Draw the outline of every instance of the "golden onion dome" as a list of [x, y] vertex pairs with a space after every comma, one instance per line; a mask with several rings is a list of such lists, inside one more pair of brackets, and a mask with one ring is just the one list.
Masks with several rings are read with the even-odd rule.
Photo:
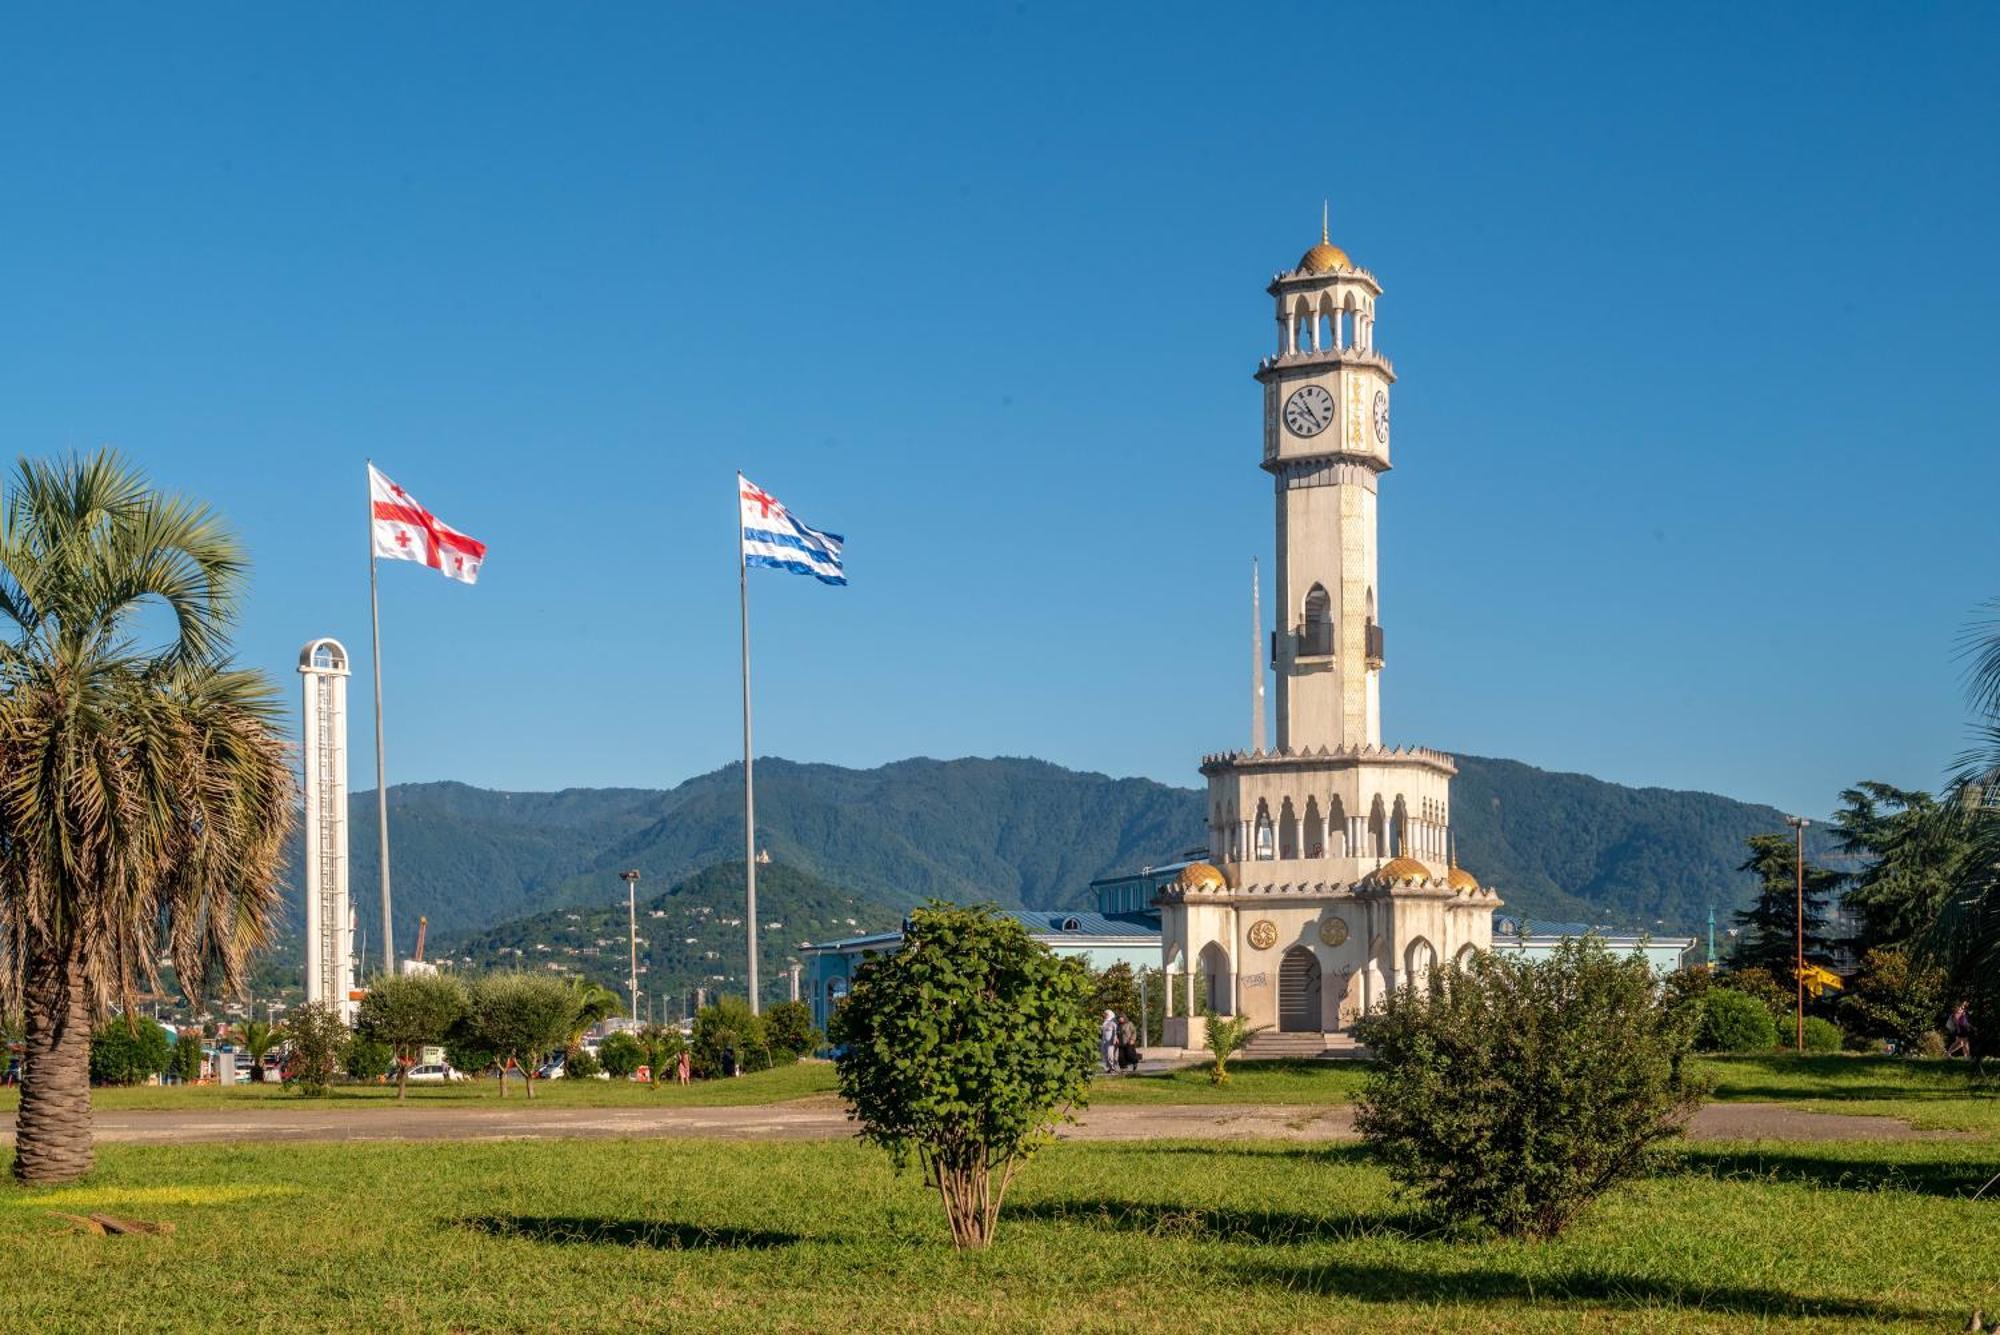
[[1346, 252], [1324, 239], [1304, 253], [1296, 267], [1299, 272], [1321, 274], [1354, 267]]
[[1447, 884], [1453, 890], [1470, 894], [1479, 892], [1482, 888], [1474, 876], [1463, 868], [1453, 865], [1447, 873]]
[[1206, 862], [1195, 862], [1182, 869], [1175, 881], [1176, 888], [1183, 892], [1204, 892], [1220, 891], [1228, 889], [1226, 879], [1219, 869]]
[[1413, 881], [1428, 881], [1434, 875], [1425, 864], [1412, 857], [1402, 855], [1394, 858], [1372, 873], [1372, 878], [1387, 884], [1398, 884]]

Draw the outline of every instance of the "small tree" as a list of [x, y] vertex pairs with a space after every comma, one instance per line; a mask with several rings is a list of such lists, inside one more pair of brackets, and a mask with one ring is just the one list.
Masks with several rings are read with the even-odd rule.
[[645, 1049], [639, 1039], [629, 1033], [619, 1032], [607, 1036], [599, 1046], [598, 1059], [604, 1071], [615, 1080], [629, 1079], [647, 1059]]
[[1927, 1033], [1935, 1032], [1945, 1011], [1944, 972], [1932, 966], [1916, 963], [1902, 950], [1880, 949], [1867, 951], [1837, 1008], [1849, 1031], [1867, 1038], [1893, 1043], [1899, 1052], [1913, 1051]]
[[1110, 1010], [1121, 1016], [1131, 1017], [1137, 1024], [1139, 1008], [1139, 993], [1132, 965], [1119, 960], [1096, 975], [1094, 990], [1088, 1009], [1094, 1020], [1106, 1010]]
[[681, 1053], [689, 1048], [687, 1037], [676, 1026], [650, 1025], [639, 1031], [638, 1040], [644, 1050], [651, 1083], [656, 1086], [662, 1083], [670, 1065], [676, 1063]]
[[821, 1035], [813, 1024], [810, 1004], [803, 1001], [786, 1001], [770, 1006], [762, 1015], [765, 1040], [774, 1063], [789, 1063], [811, 1053], [820, 1045]]
[[[1760, 883], [1757, 898], [1734, 918], [1743, 931], [1732, 957], [1733, 966], [1762, 967], [1789, 989], [1795, 986], [1799, 899], [1797, 854], [1793, 837], [1780, 834], [1759, 834], [1748, 838], [1749, 856], [1739, 869], [1757, 874]], [[1842, 884], [1842, 875], [1807, 862], [1804, 868], [1804, 951], [1808, 960], [1825, 956], [1832, 943], [1825, 934], [1826, 900]]]
[[1228, 1060], [1247, 1045], [1251, 1037], [1269, 1026], [1253, 1027], [1245, 1016], [1219, 1017], [1205, 1000], [1200, 1011], [1205, 1022], [1205, 1044], [1212, 1058], [1210, 1077], [1211, 1083], [1219, 1086], [1228, 1082], [1230, 1078], [1227, 1068]]
[[564, 1076], [573, 1079], [594, 1079], [600, 1072], [601, 1064], [589, 1048], [579, 1044], [566, 1050], [564, 1060]]
[[101, 1085], [129, 1085], [141, 1083], [167, 1069], [172, 1056], [172, 1040], [157, 1022], [129, 1016], [111, 1018], [93, 1032], [89, 1054], [89, 1078], [91, 1083]]
[[284, 1083], [308, 1097], [319, 1097], [326, 1093], [340, 1069], [341, 1060], [351, 1035], [336, 1009], [326, 1002], [305, 1004], [291, 1015], [286, 1030], [289, 1052], [284, 1072]]
[[913, 1152], [929, 1182], [939, 1191], [956, 1248], [982, 1248], [990, 1242], [1007, 1188], [1020, 1168], [1084, 1099], [1095, 1059], [1096, 1031], [1085, 1008], [1094, 983], [1081, 961], [1060, 959], [1028, 936], [1023, 926], [988, 907], [966, 909], [935, 902], [912, 914], [900, 951], [860, 966], [845, 1004], [835, 1015], [831, 1037], [845, 1048], [837, 1064], [841, 1092], [866, 1139], [886, 1149], [900, 1168]]
[[1645, 1168], [1657, 1143], [1680, 1132], [1704, 1093], [1686, 1069], [1691, 1038], [1686, 1011], [1661, 999], [1644, 959], [1613, 957], [1596, 938], [1564, 941], [1546, 961], [1533, 962], [1484, 953], [1464, 967], [1435, 971], [1429, 988], [1401, 988], [1355, 1028], [1378, 1060], [1358, 1109], [1357, 1127], [1401, 1186], [1448, 1219], [1481, 1221], [1505, 1234], [1541, 1238], [1557, 1234], [1600, 1193]]
[[725, 1051], [734, 1051], [739, 1072], [753, 1069], [748, 1059], [753, 1052], [765, 1058], [764, 1064], [768, 1066], [768, 1045], [763, 1017], [751, 1013], [746, 1000], [734, 997], [719, 997], [716, 1001], [698, 1011], [693, 1022], [691, 1043], [695, 1072], [705, 1077], [719, 1076], [723, 1073]]
[[[525, 1075], [528, 1098], [533, 1099], [536, 1072], [551, 1056], [566, 1049], [576, 1031], [577, 992], [565, 979], [517, 971], [483, 975], [472, 982], [462, 1029], [464, 1046], [494, 1054], [498, 1061], [516, 1066]], [[500, 1082], [502, 1098], [505, 1091], [505, 1069]]]
[[270, 1023], [253, 1020], [248, 1020], [240, 1028], [241, 1046], [251, 1062], [251, 1081], [261, 1083], [264, 1079], [264, 1062], [267, 1055], [281, 1040], [281, 1032]]
[[445, 974], [414, 973], [380, 978], [371, 985], [361, 1003], [355, 1029], [362, 1038], [388, 1046], [396, 1059], [397, 1097], [401, 1102], [406, 1096], [408, 1070], [417, 1063], [422, 1047], [441, 1043], [467, 1009], [466, 987], [455, 977]]
[[175, 1040], [169, 1066], [176, 1081], [186, 1084], [195, 1084], [199, 1082], [206, 1064], [203, 1040], [200, 1030], [191, 1026], [181, 1030]]

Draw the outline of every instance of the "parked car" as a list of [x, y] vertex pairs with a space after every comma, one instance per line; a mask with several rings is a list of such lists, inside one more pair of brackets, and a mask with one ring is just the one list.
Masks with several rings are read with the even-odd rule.
[[458, 1071], [447, 1063], [419, 1064], [410, 1068], [407, 1078], [411, 1083], [439, 1083], [469, 1079], [464, 1073]]

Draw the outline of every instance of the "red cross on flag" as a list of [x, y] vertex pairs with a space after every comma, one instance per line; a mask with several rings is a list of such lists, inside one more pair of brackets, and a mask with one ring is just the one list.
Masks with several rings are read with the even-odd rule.
[[418, 560], [452, 579], [473, 585], [486, 553], [486, 544], [450, 528], [370, 463], [372, 549], [377, 558]]

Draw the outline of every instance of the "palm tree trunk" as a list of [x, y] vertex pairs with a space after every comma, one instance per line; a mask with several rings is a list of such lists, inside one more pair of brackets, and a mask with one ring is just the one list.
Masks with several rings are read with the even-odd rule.
[[30, 953], [25, 970], [25, 1059], [16, 1124], [15, 1177], [24, 1184], [36, 1185], [69, 1182], [89, 1172], [94, 1165], [89, 1080], [90, 1026], [80, 935], [72, 930], [66, 943], [47, 943]]

